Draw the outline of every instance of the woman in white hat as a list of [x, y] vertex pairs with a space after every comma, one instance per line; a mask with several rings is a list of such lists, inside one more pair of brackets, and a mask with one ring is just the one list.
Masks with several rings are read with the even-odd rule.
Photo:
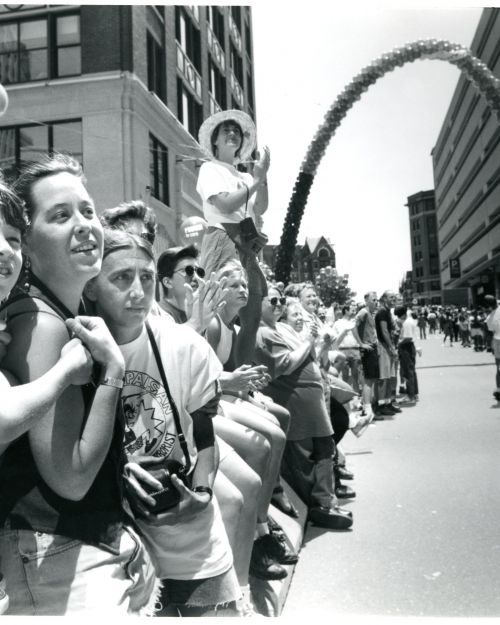
[[[214, 114], [203, 123], [199, 132], [199, 144], [209, 159], [201, 166], [197, 185], [197, 190], [203, 201], [204, 217], [209, 224], [203, 240], [201, 254], [201, 262], [208, 274], [219, 269], [229, 261], [239, 259], [249, 274], [249, 280], [254, 275], [260, 291], [265, 292], [266, 284], [258, 263], [257, 254], [267, 241], [265, 236], [256, 231], [253, 237], [249, 234], [246, 241], [241, 231], [241, 222], [245, 221], [243, 227], [251, 225], [248, 218], [257, 223], [267, 208], [267, 173], [270, 162], [270, 152], [266, 146], [256, 162], [251, 161], [251, 155], [256, 146], [256, 133], [255, 124], [248, 114], [238, 110], [227, 110]], [[242, 172], [237, 169], [237, 164], [246, 164], [254, 162], [252, 174]]]

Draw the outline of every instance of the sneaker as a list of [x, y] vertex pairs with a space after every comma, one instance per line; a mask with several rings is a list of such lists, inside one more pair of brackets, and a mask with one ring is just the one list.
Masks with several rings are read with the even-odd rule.
[[362, 435], [366, 430], [374, 418], [373, 414], [365, 416], [359, 419], [355, 426], [351, 428], [352, 433], [358, 438], [362, 436]]
[[5, 581], [4, 577], [0, 574], [0, 615], [5, 613], [9, 607], [9, 597], [6, 591]]
[[406, 396], [405, 395], [398, 403], [404, 407], [407, 406], [411, 406], [415, 405], [416, 401], [416, 399], [412, 397]]
[[272, 532], [262, 537], [263, 541], [262, 542], [268, 554], [277, 562], [285, 565], [296, 564], [298, 561], [298, 554], [288, 546], [285, 534], [280, 532]]
[[252, 576], [259, 579], [270, 580], [280, 580], [288, 576], [286, 569], [277, 562], [268, 552], [268, 540], [266, 540], [267, 535], [257, 538], [254, 542], [252, 551], [249, 571]]
[[251, 594], [250, 590], [246, 591], [242, 589], [242, 597], [236, 601], [236, 608], [239, 617], [260, 617], [265, 618], [263, 614], [258, 613], [252, 600]]
[[388, 403], [389, 408], [393, 410], [396, 413], [400, 413], [403, 411], [397, 405], [392, 402], [389, 405]]
[[336, 530], [345, 530], [351, 528], [353, 521], [352, 516], [346, 514], [337, 507], [335, 506], [329, 507], [318, 506], [310, 508], [308, 517], [311, 522], [318, 526]]

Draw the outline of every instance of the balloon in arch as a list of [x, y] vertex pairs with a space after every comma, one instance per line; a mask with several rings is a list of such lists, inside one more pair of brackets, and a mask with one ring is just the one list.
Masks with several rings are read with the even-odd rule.
[[441, 60], [452, 64], [459, 68], [478, 89], [500, 121], [500, 82], [482, 61], [474, 56], [468, 48], [445, 40], [425, 39], [406, 44], [380, 56], [359, 72], [338, 96], [326, 114], [323, 122], [316, 132], [309, 146], [297, 176], [285, 219], [275, 269], [276, 279], [288, 284], [291, 270], [294, 252], [301, 221], [316, 172], [330, 142], [348, 111], [367, 89], [387, 73], [399, 67], [420, 59]]

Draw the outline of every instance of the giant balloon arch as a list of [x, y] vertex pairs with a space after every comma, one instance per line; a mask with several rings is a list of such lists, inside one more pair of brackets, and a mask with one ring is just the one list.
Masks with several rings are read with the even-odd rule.
[[357, 74], [337, 98], [326, 114], [324, 120], [310, 144], [296, 180], [284, 223], [275, 270], [276, 279], [288, 284], [300, 224], [317, 169], [329, 143], [347, 112], [366, 90], [380, 78], [397, 67], [421, 59], [433, 59], [446, 61], [458, 67], [479, 90], [500, 121], [500, 82], [482, 61], [473, 56], [470, 50], [461, 45], [444, 40], [428, 39], [406, 44], [387, 53], [376, 59]]

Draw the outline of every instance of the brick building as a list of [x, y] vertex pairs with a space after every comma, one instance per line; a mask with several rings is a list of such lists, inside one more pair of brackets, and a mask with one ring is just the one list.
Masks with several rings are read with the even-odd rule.
[[[336, 264], [335, 252], [333, 248], [333, 244], [326, 238], [322, 236], [320, 237], [306, 237], [304, 245], [296, 245], [291, 270], [290, 279], [292, 282], [315, 281], [315, 277], [319, 274], [319, 270], [328, 266], [335, 268]], [[265, 263], [274, 269], [279, 245], [267, 245], [263, 251], [263, 258]]]
[[412, 292], [419, 305], [430, 304], [442, 304], [440, 275], [439, 252], [435, 201], [433, 190], [419, 192], [408, 197], [406, 206], [408, 207], [409, 215], [412, 267]]
[[36, 160], [39, 155], [53, 150], [71, 153], [82, 162], [92, 195], [99, 210], [116, 205], [123, 200], [143, 198], [155, 209], [159, 220], [158, 249], [178, 241], [180, 225], [185, 217], [201, 215], [201, 202], [195, 190], [200, 155], [195, 138], [203, 120], [217, 110], [231, 108], [243, 109], [255, 119], [252, 43], [252, 21], [250, 7], [109, 5], [0, 5], [0, 80], [8, 89], [10, 107], [0, 122], [0, 165], [7, 175], [14, 176], [23, 162]]
[[[490, 293], [500, 297], [500, 124], [478, 91], [465, 77], [461, 74], [432, 154], [434, 173], [436, 210], [438, 225], [441, 276], [444, 301], [449, 292], [468, 288], [473, 304], [480, 304], [484, 295]], [[500, 79], [500, 9], [488, 8], [483, 11], [471, 45], [471, 52], [486, 64], [496, 77]]]

